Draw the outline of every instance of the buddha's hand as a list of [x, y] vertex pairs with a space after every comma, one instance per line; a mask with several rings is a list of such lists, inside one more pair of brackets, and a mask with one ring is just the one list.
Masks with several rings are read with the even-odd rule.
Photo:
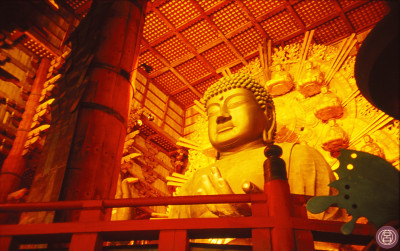
[[[234, 194], [230, 186], [226, 180], [222, 177], [218, 168], [216, 167], [211, 167], [211, 173], [207, 175], [207, 174], [202, 175], [202, 187], [198, 191], [199, 194], [206, 195], [231, 194]], [[207, 208], [214, 214], [221, 217], [226, 216], [251, 216], [251, 210], [250, 206], [246, 203], [233, 203], [231, 204], [207, 204]]]

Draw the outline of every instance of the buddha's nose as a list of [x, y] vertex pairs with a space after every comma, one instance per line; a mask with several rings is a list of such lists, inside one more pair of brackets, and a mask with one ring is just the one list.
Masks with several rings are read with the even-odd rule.
[[217, 117], [216, 122], [217, 124], [221, 124], [226, 122], [232, 119], [232, 116], [226, 113], [225, 113], [221, 114], [221, 115]]

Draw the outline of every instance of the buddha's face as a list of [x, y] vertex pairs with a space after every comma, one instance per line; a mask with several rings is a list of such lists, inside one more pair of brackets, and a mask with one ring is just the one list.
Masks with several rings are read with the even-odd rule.
[[258, 141], [262, 141], [262, 137], [263, 131], [266, 127], [267, 123], [267, 119], [263, 111], [256, 100], [254, 94], [249, 90], [241, 88], [237, 88], [226, 91], [209, 99], [206, 105], [208, 117], [208, 128], [210, 143], [220, 152], [233, 151], [248, 143]]

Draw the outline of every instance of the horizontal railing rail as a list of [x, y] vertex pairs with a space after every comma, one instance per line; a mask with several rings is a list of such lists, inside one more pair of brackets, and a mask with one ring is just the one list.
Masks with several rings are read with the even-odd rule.
[[[42, 211], [65, 210], [82, 210], [103, 209], [107, 208], [130, 207], [159, 206], [166, 205], [203, 204], [243, 203], [266, 202], [266, 195], [262, 193], [258, 193], [256, 194], [238, 194], [216, 195], [188, 196], [160, 197], [144, 198], [122, 199], [96, 200], [65, 201], [46, 202], [16, 203], [0, 204], [0, 212], [21, 211]], [[85, 204], [89, 204], [93, 205], [89, 207], [85, 206]]]
[[[51, 243], [55, 240], [68, 243], [75, 247], [79, 244], [71, 244], [84, 242], [91, 243], [92, 239], [106, 241], [149, 240], [158, 240], [166, 246], [172, 241], [176, 243], [184, 243], [186, 239], [221, 238], [255, 238], [254, 234], [263, 229], [272, 229], [281, 223], [276, 217], [257, 212], [248, 217], [197, 218], [177, 219], [127, 220], [119, 221], [87, 221], [52, 223], [0, 225], [0, 244], [6, 240], [10, 248], [12, 242], [20, 244], [29, 243]], [[267, 206], [267, 195], [263, 193], [250, 194], [214, 195], [147, 198], [96, 200], [44, 202], [9, 204], [0, 204], [0, 212], [56, 211], [61, 210], [81, 210], [89, 212], [99, 211], [110, 208], [127, 207], [139, 207], [169, 205], [207, 204], [238, 203], [251, 203], [253, 208]], [[356, 224], [352, 234], [347, 236], [341, 234], [340, 229], [344, 222], [336, 221], [316, 220], [294, 216], [290, 218], [290, 228], [294, 231], [311, 231], [315, 240], [364, 245], [371, 240], [376, 230], [371, 224]], [[293, 206], [303, 206], [310, 196], [298, 195], [291, 195]], [[92, 236], [88, 240], [79, 238], [83, 236]], [[170, 235], [179, 237], [179, 233], [183, 234], [181, 238], [176, 237], [172, 240]], [[88, 250], [102, 250], [92, 248]]]

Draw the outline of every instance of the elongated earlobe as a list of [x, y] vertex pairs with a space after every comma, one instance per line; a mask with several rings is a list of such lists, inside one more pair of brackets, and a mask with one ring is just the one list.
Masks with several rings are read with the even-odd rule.
[[263, 142], [266, 144], [270, 144], [274, 142], [275, 135], [276, 131], [276, 116], [274, 107], [272, 105], [268, 105], [264, 112], [265, 115], [267, 119], [267, 123], [266, 127], [263, 131]]

